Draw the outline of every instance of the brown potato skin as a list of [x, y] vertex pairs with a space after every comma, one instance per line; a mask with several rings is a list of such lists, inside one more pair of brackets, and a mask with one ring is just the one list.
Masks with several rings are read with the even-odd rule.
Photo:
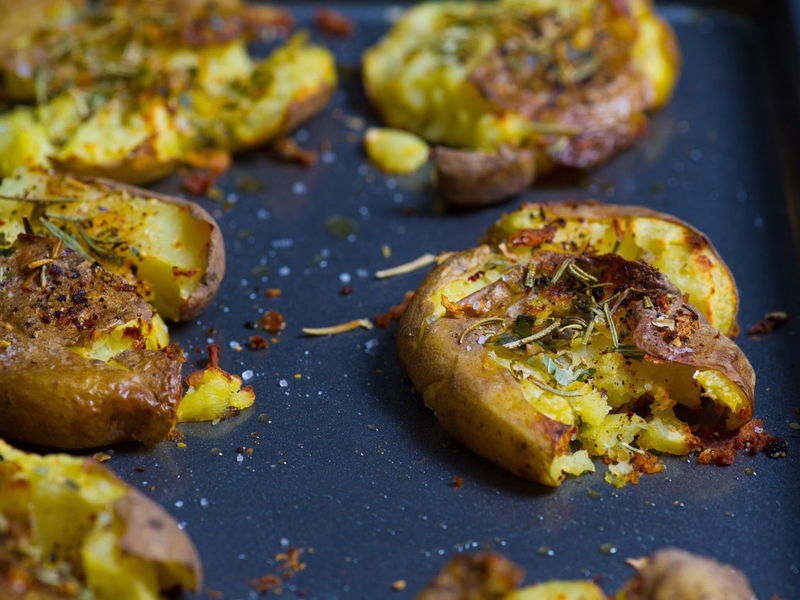
[[179, 321], [184, 321], [196, 318], [213, 300], [220, 286], [225, 274], [226, 266], [226, 254], [224, 240], [219, 226], [214, 218], [201, 206], [195, 202], [174, 196], [162, 194], [117, 181], [96, 177], [76, 177], [80, 180], [92, 185], [99, 185], [112, 190], [122, 190], [135, 197], [152, 198], [168, 204], [186, 206], [194, 219], [207, 223], [211, 230], [211, 239], [207, 248], [206, 269], [197, 288], [191, 296], [185, 300], [179, 311]]
[[[701, 247], [707, 247], [713, 253], [721, 268], [725, 270], [729, 278], [734, 281], [732, 272], [710, 239], [702, 232], [689, 223], [672, 215], [654, 210], [643, 206], [632, 205], [605, 204], [594, 200], [583, 202], [561, 202], [523, 203], [518, 210], [544, 211], [545, 219], [549, 221], [561, 218], [569, 220], [573, 219], [577, 220], [582, 219], [589, 221], [622, 218], [650, 218], [662, 220], [679, 225], [687, 229], [696, 239], [696, 244]], [[487, 231], [480, 242], [496, 244], [506, 241], [504, 232], [494, 223]], [[732, 290], [734, 295], [734, 314], [738, 314], [739, 300], [738, 288], [734, 286]], [[734, 338], [739, 332], [739, 325], [735, 323], [732, 330], [724, 333]]]
[[455, 254], [431, 272], [418, 289], [398, 325], [398, 356], [402, 366], [420, 393], [425, 394], [430, 385], [439, 384], [439, 388], [425, 398], [425, 402], [434, 412], [443, 428], [454, 437], [481, 456], [521, 477], [551, 485], [559, 485], [549, 472], [549, 466], [568, 446], [574, 428], [544, 416], [528, 403], [512, 374], [488, 358], [484, 346], [458, 343], [463, 330], [471, 324], [470, 320], [444, 318], [427, 325], [424, 321], [434, 308], [427, 297], [446, 283], [480, 267], [491, 250], [487, 245], [476, 249]]
[[712, 559], [696, 555], [678, 549], [664, 549], [657, 552], [651, 557], [638, 561], [644, 563], [637, 574], [620, 590], [620, 596], [627, 600], [658, 600], [662, 599], [679, 600], [753, 600], [757, 597], [751, 588], [747, 579], [741, 572], [732, 566], [720, 563]]
[[112, 358], [123, 366], [115, 366], [76, 354], [69, 348], [87, 343], [104, 332], [135, 319], [149, 320], [153, 313], [141, 296], [126, 282], [68, 250], [61, 250], [53, 262], [47, 265], [47, 288], [41, 288], [35, 269], [32, 282], [25, 266], [36, 260], [53, 257], [54, 238], [22, 234], [14, 244], [15, 253], [0, 262], [12, 275], [0, 285], [0, 319], [3, 324], [0, 335], [4, 349], [0, 354], [0, 436], [38, 445], [75, 449], [133, 441], [152, 444], [164, 439], [177, 421], [177, 408], [182, 392], [181, 384], [182, 352], [173, 346], [160, 350], [146, 350], [142, 342]]
[[125, 529], [120, 540], [120, 547], [124, 552], [140, 558], [169, 566], [169, 570], [163, 569], [161, 573], [174, 575], [174, 579], [165, 583], [169, 588], [179, 586], [196, 593], [202, 591], [203, 575], [201, 561], [194, 544], [185, 532], [179, 528], [177, 522], [159, 505], [137, 490], [129, 487], [128, 494], [114, 503], [114, 510], [125, 524]]
[[535, 151], [504, 146], [492, 153], [469, 150], [459, 150], [441, 146], [434, 149], [433, 153], [436, 170], [436, 183], [438, 192], [441, 198], [451, 205], [467, 207], [487, 205], [519, 194], [531, 185], [536, 177], [537, 159]]

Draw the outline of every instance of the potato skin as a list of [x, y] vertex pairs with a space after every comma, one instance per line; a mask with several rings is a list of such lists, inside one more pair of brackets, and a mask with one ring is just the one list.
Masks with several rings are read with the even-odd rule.
[[428, 297], [447, 282], [479, 269], [490, 252], [490, 247], [483, 246], [476, 249], [455, 254], [431, 272], [419, 287], [398, 325], [397, 336], [398, 357], [402, 366], [445, 430], [476, 453], [519, 476], [550, 485], [558, 485], [549, 468], [554, 459], [567, 448], [574, 428], [549, 418], [539, 412], [526, 401], [517, 382], [509, 372], [488, 359], [483, 345], [458, 345], [459, 337], [469, 323], [451, 319], [441, 319], [431, 324], [425, 324], [434, 307]]
[[196, 318], [213, 300], [225, 275], [226, 265], [226, 254], [224, 240], [219, 226], [214, 218], [201, 206], [195, 202], [174, 196], [154, 192], [109, 179], [92, 177], [78, 177], [89, 185], [97, 185], [105, 187], [111, 190], [120, 190], [128, 192], [133, 197], [153, 198], [164, 203], [187, 207], [191, 215], [194, 219], [208, 224], [210, 228], [210, 241], [207, 247], [206, 262], [207, 266], [197, 287], [178, 309], [178, 321], [184, 321]]
[[532, 150], [502, 146], [497, 152], [487, 152], [451, 149], [440, 145], [434, 151], [437, 189], [440, 196], [450, 205], [467, 207], [487, 205], [519, 194], [533, 183], [537, 169], [537, 156]]
[[[153, 317], [152, 310], [128, 283], [68, 250], [62, 250], [53, 238], [22, 234], [14, 244], [15, 253], [0, 260], [4, 272], [11, 275], [0, 284], [0, 319], [5, 325], [0, 333], [0, 435], [38, 445], [75, 449], [132, 441], [153, 444], [163, 439], [177, 422], [177, 408], [181, 393], [182, 350], [173, 346], [159, 350], [147, 349], [136, 327], [130, 330], [131, 348], [114, 356], [111, 364], [78, 354], [75, 350], [89, 346], [107, 332], [132, 322], [147, 321]], [[39, 269], [45, 269], [45, 288], [39, 287]], [[51, 262], [32, 270], [29, 266], [43, 260]]]
[[501, 600], [513, 591], [517, 589], [524, 577], [524, 572], [516, 565], [498, 553], [480, 553], [476, 554], [461, 554], [452, 558], [416, 597], [416, 600]]

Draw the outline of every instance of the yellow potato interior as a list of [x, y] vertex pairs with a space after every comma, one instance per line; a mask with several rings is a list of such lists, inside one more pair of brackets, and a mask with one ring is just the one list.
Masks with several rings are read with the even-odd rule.
[[365, 135], [364, 142], [367, 155], [373, 164], [385, 172], [401, 174], [410, 173], [417, 170], [428, 160], [429, 148], [426, 142], [415, 135], [404, 131], [385, 128], [369, 128]]
[[606, 600], [606, 596], [596, 584], [586, 581], [561, 581], [555, 580], [526, 587], [505, 596], [503, 600]]
[[[9, 244], [24, 230], [23, 218], [28, 217], [37, 233], [46, 232], [40, 220], [43, 216], [57, 226], [64, 226], [103, 267], [137, 285], [143, 296], [167, 319], [177, 319], [181, 308], [197, 289], [208, 266], [207, 259], [213, 226], [193, 216], [188, 206], [168, 203], [152, 197], [133, 197], [126, 192], [91, 186], [67, 177], [55, 179], [38, 170], [19, 170], [0, 184], [0, 195], [43, 199], [76, 198], [80, 200], [60, 203], [25, 202], [0, 199], [0, 231], [5, 237], [5, 243]], [[99, 244], [99, 249], [90, 248], [81, 236], [81, 231], [94, 240], [112, 242]]]
[[200, 372], [200, 376], [196, 377], [197, 373], [189, 378], [190, 386], [180, 403], [178, 411], [178, 422], [188, 422], [211, 421], [224, 418], [249, 407], [254, 403], [255, 396], [250, 386], [242, 387], [242, 379], [212, 366]]
[[29, 537], [32, 550], [38, 558], [35, 568], [40, 572], [45, 571], [54, 577], [66, 573], [84, 583], [97, 600], [156, 600], [160, 598], [160, 577], [157, 566], [133, 555], [122, 555], [118, 545], [123, 525], [111, 506], [128, 492], [124, 485], [102, 470], [87, 468], [86, 459], [64, 455], [41, 456], [18, 451], [0, 439], [0, 514], [22, 529], [24, 535]]
[[[659, 218], [643, 217], [626, 217], [615, 219], [567, 219], [558, 229], [553, 240], [542, 245], [541, 249], [579, 252], [589, 248], [597, 254], [615, 252], [627, 260], [643, 261], [664, 273], [682, 291], [689, 295], [690, 302], [703, 312], [713, 326], [725, 334], [733, 334], [738, 303], [734, 280], [728, 270], [720, 261], [710, 245], [695, 233], [679, 223]], [[499, 242], [516, 232], [526, 229], [540, 229], [555, 219], [538, 209], [524, 208], [502, 217], [490, 234]], [[530, 248], [521, 246], [510, 250], [521, 257], [530, 252]]]
[[[470, 78], [474, 68], [492, 49], [495, 44], [493, 26], [520, 10], [527, 14], [556, 13], [583, 19], [586, 31], [577, 31], [573, 42], [578, 48], [590, 27], [593, 2], [554, 2], [534, 0], [507, 0], [495, 2], [424, 2], [407, 11], [386, 36], [365, 54], [363, 66], [365, 83], [369, 95], [389, 125], [411, 131], [434, 143], [479, 150], [493, 150], [504, 144], [519, 147], [534, 147], [542, 134], [539, 125], [517, 112], [503, 109], [486, 99]], [[650, 82], [654, 92], [654, 105], [663, 104], [671, 92], [677, 75], [675, 57], [669, 53], [671, 36], [666, 26], [653, 12], [649, 2], [638, 1], [635, 13], [639, 28], [632, 58], [634, 64]]]

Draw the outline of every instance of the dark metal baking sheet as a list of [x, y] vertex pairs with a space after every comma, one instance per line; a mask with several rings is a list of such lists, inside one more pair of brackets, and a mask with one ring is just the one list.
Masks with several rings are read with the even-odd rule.
[[[449, 557], [460, 550], [499, 549], [526, 568], [529, 579], [599, 577], [610, 592], [630, 574], [623, 560], [671, 545], [714, 556], [745, 569], [760, 597], [800, 598], [800, 443], [788, 423], [799, 420], [800, 388], [797, 377], [800, 288], [796, 241], [791, 237], [797, 209], [798, 111], [794, 2], [765, 2], [666, 4], [659, 8], [676, 28], [684, 56], [683, 74], [673, 101], [652, 119], [651, 135], [594, 172], [550, 180], [505, 205], [472, 212], [447, 212], [429, 195], [426, 176], [388, 177], [376, 172], [361, 155], [357, 117], [375, 124], [358, 82], [359, 53], [386, 31], [392, 10], [381, 4], [337, 5], [359, 24], [356, 38], [328, 41], [340, 61], [342, 84], [331, 106], [296, 133], [303, 146], [331, 145], [313, 170], [279, 163], [259, 151], [240, 157], [221, 182], [230, 202], [201, 201], [219, 218], [228, 246], [228, 273], [217, 300], [197, 322], [173, 329], [175, 339], [189, 348], [190, 369], [210, 337], [223, 347], [222, 363], [235, 373], [252, 370], [257, 407], [223, 424], [184, 426], [186, 448], [165, 442], [150, 450], [118, 449], [109, 466], [169, 509], [194, 538], [206, 566], [207, 586], [235, 599], [254, 595], [246, 580], [275, 570], [274, 555], [288, 544], [305, 549], [306, 569], [284, 585], [284, 597], [333, 598], [410, 598]], [[738, 339], [758, 373], [757, 412], [770, 431], [789, 440], [789, 458], [742, 457], [731, 468], [699, 467], [691, 460], [666, 458], [667, 471], [618, 491], [602, 482], [602, 472], [569, 481], [554, 491], [517, 479], [470, 453], [443, 433], [397, 366], [392, 330], [359, 331], [331, 338], [302, 338], [300, 327], [326, 325], [383, 312], [419, 282], [422, 272], [378, 282], [371, 273], [428, 252], [472, 247], [488, 224], [523, 200], [587, 199], [642, 204], [677, 215], [708, 233], [734, 272], [741, 289], [740, 323], [746, 328], [770, 310], [787, 310], [793, 317], [787, 325], [757, 342], [743, 334]], [[255, 332], [244, 326], [269, 307], [287, 315], [288, 329], [266, 351], [233, 350]], [[334, 215], [354, 220], [360, 229], [347, 240], [330, 236], [324, 223]], [[264, 182], [263, 192], [240, 191], [247, 177]], [[311, 5], [294, 7], [301, 23], [310, 24]], [[160, 191], [179, 191], [177, 177], [157, 185]], [[409, 583], [405, 592], [392, 592], [389, 585], [401, 578]], [[267, 300], [264, 289], [280, 287], [282, 296]], [[466, 481], [460, 490], [447, 486], [455, 475]], [[338, 292], [348, 281], [355, 291], [347, 297]], [[381, 256], [384, 243], [392, 248], [391, 260]], [[236, 447], [255, 448], [252, 454], [237, 455]], [[613, 544], [616, 554], [600, 552], [603, 544]]]

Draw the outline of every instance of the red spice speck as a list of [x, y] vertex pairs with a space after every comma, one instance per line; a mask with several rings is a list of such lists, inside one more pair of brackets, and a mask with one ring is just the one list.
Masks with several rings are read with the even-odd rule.
[[331, 36], [351, 36], [355, 30], [355, 25], [352, 20], [337, 11], [327, 8], [318, 8], [314, 14], [314, 22], [316, 27], [322, 32]]

